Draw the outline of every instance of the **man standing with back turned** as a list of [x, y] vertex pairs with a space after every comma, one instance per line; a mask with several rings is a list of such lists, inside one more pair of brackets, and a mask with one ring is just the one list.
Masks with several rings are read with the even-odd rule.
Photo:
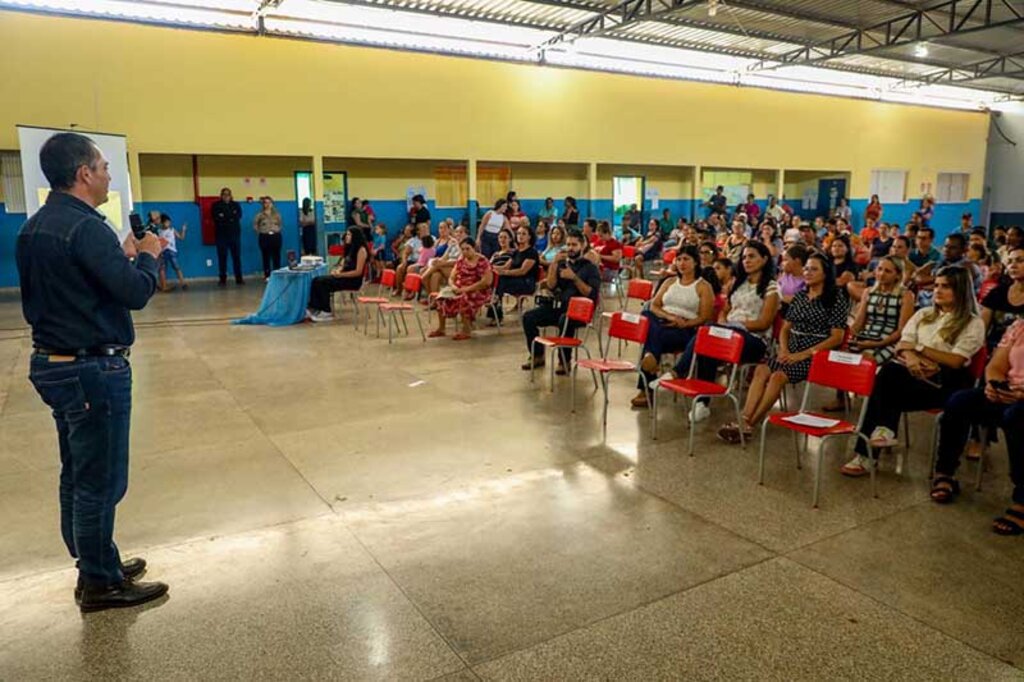
[[29, 378], [45, 403], [51, 408], [56, 423], [61, 463], [60, 486], [61, 530], [64, 541], [80, 572], [74, 595], [83, 612], [134, 606], [159, 598], [169, 590], [167, 584], [134, 582], [147, 566], [142, 558], [122, 561], [113, 539], [115, 508], [127, 490], [132, 374], [127, 355], [135, 337], [130, 311], [142, 309], [157, 289], [159, 239], [149, 232], [138, 242], [130, 234], [123, 247], [97, 207], [106, 202], [110, 180], [108, 164], [101, 151], [88, 137], [74, 133], [59, 133], [50, 138], [40, 150], [40, 164], [52, 189], [43, 207], [25, 223], [19, 234], [16, 253], [24, 316], [32, 328], [33, 350]]

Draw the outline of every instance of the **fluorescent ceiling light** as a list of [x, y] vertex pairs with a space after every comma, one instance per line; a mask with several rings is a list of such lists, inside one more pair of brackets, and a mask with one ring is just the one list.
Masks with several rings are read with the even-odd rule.
[[[754, 59], [614, 39], [582, 37], [540, 50], [557, 32], [468, 19], [319, 0], [283, 0], [280, 5], [262, 10], [262, 28], [268, 34], [531, 63], [636, 75], [750, 86], [788, 91], [965, 109], [996, 107], [1007, 97], [998, 93], [944, 85], [923, 85], [911, 81], [808, 66], [775, 65], [771, 70], [749, 71]], [[259, 0], [0, 0], [0, 6], [198, 27], [256, 32], [260, 29]], [[914, 53], [928, 49], [926, 43], [918, 43]]]

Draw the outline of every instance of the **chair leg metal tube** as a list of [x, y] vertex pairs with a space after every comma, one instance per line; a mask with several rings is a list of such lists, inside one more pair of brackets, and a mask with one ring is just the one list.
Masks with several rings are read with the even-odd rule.
[[762, 423], [759, 450], [759, 485], [764, 485], [765, 463], [766, 432], [768, 424], [767, 419]]
[[817, 460], [817, 468], [814, 487], [813, 498], [813, 508], [817, 509], [819, 506], [819, 498], [822, 472], [824, 455], [827, 439], [822, 439], [819, 445], [819, 450]]
[[657, 418], [658, 396], [659, 391], [658, 391], [657, 386], [652, 392], [651, 404], [650, 408], [651, 412], [651, 434], [652, 440], [657, 440]]

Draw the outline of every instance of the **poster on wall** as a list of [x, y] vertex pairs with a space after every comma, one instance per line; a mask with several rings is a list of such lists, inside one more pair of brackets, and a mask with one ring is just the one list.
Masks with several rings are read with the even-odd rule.
[[323, 176], [324, 186], [324, 224], [343, 224], [347, 222], [346, 216], [347, 202], [347, 172], [325, 172]]

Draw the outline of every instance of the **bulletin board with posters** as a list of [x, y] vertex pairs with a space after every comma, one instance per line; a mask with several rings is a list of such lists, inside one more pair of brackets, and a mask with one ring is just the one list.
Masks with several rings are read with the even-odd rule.
[[348, 204], [347, 193], [347, 173], [343, 171], [325, 171], [323, 176], [324, 190], [324, 225], [339, 225], [344, 226], [347, 222], [347, 208]]

